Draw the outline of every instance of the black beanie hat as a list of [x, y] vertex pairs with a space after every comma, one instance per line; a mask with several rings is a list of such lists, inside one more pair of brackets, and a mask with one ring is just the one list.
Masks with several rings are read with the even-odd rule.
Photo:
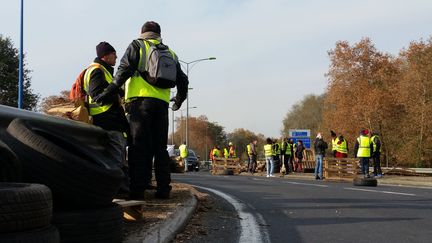
[[107, 42], [100, 42], [96, 47], [97, 57], [101, 58], [113, 52], [116, 52], [114, 48]]
[[141, 33], [150, 32], [148, 31], [154, 32], [160, 34], [161, 34], [161, 29], [159, 24], [153, 21], [149, 21], [147, 22], [142, 26]]

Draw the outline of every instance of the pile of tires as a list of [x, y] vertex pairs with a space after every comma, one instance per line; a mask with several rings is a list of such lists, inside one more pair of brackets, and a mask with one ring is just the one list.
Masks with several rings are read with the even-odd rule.
[[[124, 178], [123, 172], [113, 157], [109, 152], [103, 153], [100, 148], [95, 149], [61, 130], [51, 128], [38, 121], [22, 119], [15, 119], [10, 123], [5, 132], [2, 133], [0, 139], [5, 143], [0, 143], [1, 150], [6, 152], [13, 159], [5, 161], [0, 161], [0, 176], [4, 174], [2, 181], [21, 180], [27, 183], [37, 183], [46, 185], [52, 191], [52, 204], [53, 212], [52, 223], [58, 229], [62, 243], [75, 242], [83, 243], [88, 242], [122, 242], [123, 212], [121, 208], [111, 204]], [[105, 146], [106, 142], [102, 140], [99, 147]]]
[[0, 242], [5, 243], [23, 243], [27, 242], [40, 243], [59, 243], [60, 239], [59, 232], [55, 227], [51, 225], [52, 213], [52, 202], [51, 193], [48, 187], [39, 184], [9, 183], [0, 182]]

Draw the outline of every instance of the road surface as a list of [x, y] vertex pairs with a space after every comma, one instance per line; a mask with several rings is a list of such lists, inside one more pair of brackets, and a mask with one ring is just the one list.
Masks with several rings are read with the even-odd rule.
[[220, 240], [212, 240], [212, 236], [217, 236], [218, 227], [223, 227], [226, 222], [231, 229], [230, 233], [224, 232], [225, 243], [230, 242], [380, 242], [432, 242], [432, 190], [424, 188], [396, 187], [390, 186], [366, 187], [356, 187], [349, 183], [334, 183], [322, 181], [311, 181], [288, 179], [248, 176], [214, 176], [205, 171], [200, 173], [172, 174], [173, 181], [194, 185], [199, 191], [212, 194], [216, 198], [215, 203], [219, 202], [218, 210], [223, 210], [226, 218], [231, 218], [230, 222], [216, 221], [212, 211], [203, 219], [213, 221], [214, 232], [210, 232], [205, 238], [189, 242], [220, 242]]

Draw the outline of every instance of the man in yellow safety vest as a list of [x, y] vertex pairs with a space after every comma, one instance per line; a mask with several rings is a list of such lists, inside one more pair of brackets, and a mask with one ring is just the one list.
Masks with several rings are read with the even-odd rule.
[[[121, 86], [125, 85], [125, 101], [128, 106], [129, 119], [132, 141], [129, 147], [129, 163], [131, 182], [131, 188], [130, 199], [140, 200], [144, 199], [145, 183], [151, 175], [151, 167], [154, 157], [155, 176], [157, 184], [155, 197], [161, 199], [168, 199], [171, 191], [170, 160], [166, 149], [168, 133], [168, 110], [170, 101], [173, 101], [172, 110], [178, 110], [187, 96], [188, 86], [188, 78], [182, 71], [177, 55], [162, 42], [160, 25], [153, 21], [148, 21], [141, 27], [141, 34], [138, 39], [133, 40], [126, 50], [122, 58], [113, 82], [107, 88], [104, 92], [94, 99], [96, 103], [103, 105], [108, 97], [117, 92]], [[176, 96], [170, 100], [171, 88], [177, 86]]]
[[184, 165], [184, 171], [187, 172], [188, 170], [188, 165], [187, 161], [188, 153], [188, 149], [185, 141], [184, 143], [179, 146], [180, 157], [182, 158]]
[[356, 140], [354, 149], [356, 158], [360, 158], [361, 170], [361, 171], [365, 178], [370, 178], [369, 171], [369, 159], [371, 156], [371, 152], [373, 149], [373, 145], [369, 136], [369, 130], [365, 129], [361, 131], [360, 135]]

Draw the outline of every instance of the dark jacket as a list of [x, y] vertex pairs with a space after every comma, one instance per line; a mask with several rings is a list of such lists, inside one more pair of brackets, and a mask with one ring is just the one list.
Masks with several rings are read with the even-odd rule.
[[[88, 89], [88, 93], [91, 97], [95, 97], [100, 94], [107, 88], [109, 84], [108, 83], [105, 79], [105, 75], [103, 70], [99, 68], [97, 68], [91, 73], [90, 80]], [[112, 67], [104, 61], [99, 58], [95, 58], [93, 62], [100, 64], [112, 75], [114, 75], [114, 68]], [[110, 104], [111, 103], [119, 105], [119, 101], [117, 93], [116, 95], [112, 95], [106, 103]]]
[[299, 144], [301, 145], [297, 145], [295, 153], [295, 157], [299, 159], [303, 159], [303, 152], [305, 149], [303, 144]]
[[[122, 58], [118, 69], [115, 76], [114, 81], [118, 86], [122, 86], [126, 81], [129, 78], [134, 75], [138, 68], [140, 46], [138, 42], [143, 40], [138, 39], [131, 42], [127, 48]], [[177, 66], [177, 78], [176, 82], [177, 90], [176, 98], [178, 102], [182, 102], [186, 99], [188, 88], [188, 78], [181, 69], [180, 63], [178, 61]], [[145, 49], [142, 55], [145, 56]]]
[[314, 146], [315, 154], [318, 155], [325, 155], [326, 150], [328, 147], [327, 143], [321, 138], [316, 138], [314, 142]]
[[[102, 113], [97, 115], [93, 115], [93, 124], [102, 128], [106, 130], [113, 131], [118, 131], [124, 133], [129, 134], [129, 125], [127, 121], [123, 107], [120, 105], [118, 93], [108, 98], [107, 104], [111, 103], [113, 105], [108, 110]], [[105, 75], [102, 69], [97, 68], [91, 73], [88, 90], [88, 94], [93, 97], [102, 93], [108, 85], [108, 83], [105, 79]], [[98, 58], [93, 61], [100, 64], [105, 68], [113, 75], [114, 68], [108, 64], [104, 61]]]

